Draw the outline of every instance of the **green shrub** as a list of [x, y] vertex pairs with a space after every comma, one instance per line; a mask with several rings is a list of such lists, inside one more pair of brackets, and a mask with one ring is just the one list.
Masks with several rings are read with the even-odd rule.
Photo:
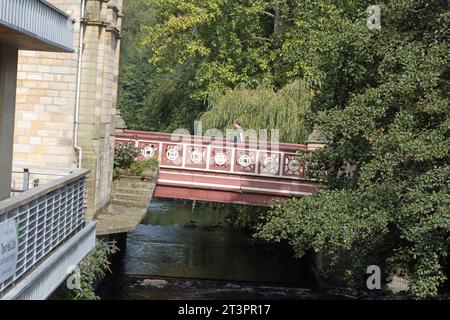
[[120, 176], [120, 172], [118, 168], [114, 168], [113, 171], [113, 180], [115, 180], [119, 178]]
[[135, 162], [135, 158], [139, 155], [140, 151], [140, 150], [133, 145], [133, 143], [125, 143], [120, 145], [115, 148], [114, 167], [116, 168], [125, 169], [129, 169], [134, 162]]
[[138, 161], [134, 162], [130, 167], [130, 170], [132, 174], [138, 175], [142, 175], [146, 169], [151, 169], [153, 170], [157, 168], [159, 164], [157, 160], [153, 159], [148, 159], [150, 160]]
[[80, 289], [71, 291], [71, 298], [74, 300], [99, 300], [100, 298], [96, 295], [93, 283], [104, 278], [107, 272], [111, 272], [110, 263], [108, 259], [110, 255], [115, 253], [119, 250], [115, 243], [116, 242], [106, 242], [101, 240], [97, 240], [96, 246], [93, 252], [86, 257], [80, 264]]

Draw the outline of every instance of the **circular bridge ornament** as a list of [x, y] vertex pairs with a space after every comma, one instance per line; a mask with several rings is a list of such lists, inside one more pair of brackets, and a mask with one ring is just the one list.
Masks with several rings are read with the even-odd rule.
[[276, 160], [275, 159], [271, 157], [268, 157], [264, 159], [264, 166], [267, 170], [271, 170], [275, 169], [276, 164]]
[[179, 156], [179, 152], [175, 149], [169, 149], [166, 154], [168, 160], [173, 161], [177, 160]]
[[142, 153], [144, 157], [144, 158], [148, 159], [153, 158], [154, 154], [155, 156], [155, 151], [153, 147], [149, 146], [145, 148], [144, 148], [142, 152]]
[[226, 155], [223, 153], [219, 153], [215, 155], [214, 160], [215, 164], [221, 166], [222, 166], [226, 163], [227, 159]]
[[239, 157], [239, 164], [243, 167], [249, 167], [251, 163], [251, 159], [249, 155], [244, 154]]
[[299, 170], [300, 168], [300, 161], [297, 160], [297, 159], [293, 159], [289, 161], [288, 166], [289, 170], [293, 172], [295, 172]]
[[191, 153], [191, 158], [192, 162], [197, 164], [202, 162], [203, 158], [203, 156], [201, 152], [197, 150], [196, 150]]

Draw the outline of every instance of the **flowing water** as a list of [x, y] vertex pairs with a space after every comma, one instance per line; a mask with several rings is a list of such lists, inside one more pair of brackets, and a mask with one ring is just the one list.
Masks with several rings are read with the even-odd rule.
[[307, 259], [294, 259], [290, 248], [265, 244], [255, 241], [248, 232], [230, 227], [226, 222], [227, 210], [222, 207], [216, 209], [206, 205], [199, 205], [194, 210], [191, 203], [153, 199], [148, 214], [136, 231], [128, 234], [126, 247], [114, 269], [114, 274], [98, 288], [98, 292], [102, 299], [294, 299], [343, 298], [340, 293], [318, 291], [315, 287], [315, 279]]
[[114, 275], [98, 290], [103, 299], [210, 299], [228, 298], [232, 299], [279, 298], [298, 295], [298, 287], [310, 287], [314, 285], [314, 278], [307, 264], [303, 261], [292, 257], [292, 252], [288, 247], [274, 246], [256, 242], [247, 231], [230, 227], [226, 222], [227, 210], [222, 207], [216, 209], [206, 205], [200, 205], [193, 208], [192, 203], [153, 199], [148, 214], [136, 231], [128, 234], [126, 248], [119, 262], [115, 267]]

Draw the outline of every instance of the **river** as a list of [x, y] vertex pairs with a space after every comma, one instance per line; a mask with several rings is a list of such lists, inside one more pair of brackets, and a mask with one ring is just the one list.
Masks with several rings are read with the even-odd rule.
[[192, 203], [153, 199], [146, 217], [136, 231], [128, 234], [126, 248], [114, 266], [113, 273], [97, 290], [100, 297], [107, 300], [112, 299], [122, 300], [137, 299], [151, 300], [156, 299], [338, 299], [350, 298], [347, 294], [329, 289], [325, 291], [317, 288], [314, 276], [307, 259], [293, 259], [293, 253], [289, 247], [256, 242], [247, 231], [234, 228], [226, 224], [227, 210], [222, 207], [216, 208], [206, 205], [198, 205], [193, 209]]

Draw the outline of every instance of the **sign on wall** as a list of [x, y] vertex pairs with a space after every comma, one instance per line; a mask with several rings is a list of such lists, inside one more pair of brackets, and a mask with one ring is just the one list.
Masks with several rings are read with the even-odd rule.
[[0, 223], [0, 285], [16, 273], [18, 254], [18, 235], [16, 221], [14, 220], [10, 220]]

